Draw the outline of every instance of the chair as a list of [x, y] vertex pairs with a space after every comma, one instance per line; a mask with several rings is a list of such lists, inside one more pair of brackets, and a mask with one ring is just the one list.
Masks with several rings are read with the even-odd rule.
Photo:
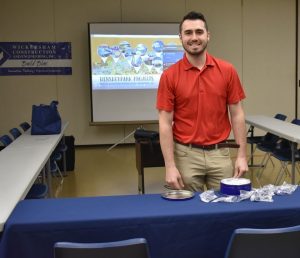
[[[25, 198], [26, 199], [38, 199], [47, 197], [48, 189], [47, 185], [40, 183], [34, 183]], [[0, 137], [0, 141], [3, 145], [5, 147], [9, 145], [13, 141], [8, 135], [4, 135]]]
[[[291, 151], [292, 142], [288, 140], [284, 139], [280, 139], [277, 144], [275, 149], [274, 150], [270, 155], [280, 161], [281, 165], [280, 169], [276, 178], [274, 182], [274, 184], [279, 184], [282, 180], [282, 178], [285, 174], [285, 177], [290, 175], [290, 173], [288, 169], [288, 165], [291, 164], [292, 160], [292, 149]], [[296, 150], [295, 153], [295, 159], [296, 165], [300, 160], [300, 150]], [[300, 119], [295, 119], [291, 121], [291, 123], [296, 125], [300, 125]], [[297, 171], [300, 173], [300, 169], [296, 166]]]
[[43, 199], [47, 197], [48, 193], [48, 186], [46, 184], [38, 183], [34, 183], [31, 188], [27, 194], [25, 198], [26, 199]]
[[147, 241], [143, 238], [136, 238], [132, 239], [114, 242], [102, 243], [79, 243], [63, 242], [59, 242], [54, 245], [54, 257], [57, 258], [119, 258], [150, 258]]
[[72, 135], [68, 135], [70, 136], [63, 136], [62, 141], [61, 139], [62, 147], [60, 148], [63, 155], [63, 158], [59, 161], [57, 162], [60, 169], [63, 173], [64, 176], [68, 175], [67, 171], [74, 171], [75, 167], [75, 137]]
[[[279, 160], [281, 164], [280, 168], [277, 174], [277, 176], [274, 182], [274, 185], [279, 185], [281, 181], [282, 183], [283, 176], [285, 176], [284, 179], [288, 176], [291, 176], [291, 174], [288, 168], [288, 165], [291, 164], [292, 160], [292, 156], [291, 147], [284, 149], [276, 149], [271, 155], [275, 158]], [[295, 154], [296, 169], [300, 174], [300, 169], [298, 164], [300, 160], [300, 150], [297, 150]]]
[[277, 143], [277, 141], [281, 138], [278, 136], [274, 135], [270, 133], [266, 133], [268, 134], [263, 138], [262, 142], [258, 143], [257, 145], [257, 149], [261, 150], [259, 151], [265, 152], [265, 154], [263, 157], [261, 163], [257, 166], [260, 168], [257, 172], [256, 176], [258, 183], [259, 181], [259, 180], [262, 176], [265, 169], [269, 161], [271, 161], [273, 168], [274, 166], [274, 164], [271, 158], [271, 153], [275, 150]]
[[[46, 198], [48, 193], [48, 189], [47, 185], [40, 183], [34, 183], [31, 188], [27, 194], [25, 198], [26, 199], [35, 199]], [[14, 138], [14, 139], [18, 138], [21, 134], [20, 130], [16, 128], [12, 128], [10, 131], [10, 132]], [[4, 135], [4, 142], [1, 140], [2, 136], [0, 139], [1, 142], [6, 144], [5, 146], [9, 145], [12, 141], [7, 135]]]
[[[263, 152], [265, 152], [265, 154], [260, 164], [258, 165], [259, 169], [256, 174], [256, 178], [257, 182], [261, 185], [260, 180], [267, 165], [269, 161], [270, 161], [274, 169], [275, 165], [271, 158], [271, 153], [275, 150], [277, 142], [281, 138], [278, 136], [268, 132], [265, 136], [263, 136], [262, 140], [256, 144], [257, 149], [258, 149]], [[284, 121], [286, 118], [286, 116], [281, 114], [277, 114], [274, 118]]]
[[15, 139], [16, 139], [22, 134], [20, 130], [17, 128], [13, 128], [9, 131], [10, 133], [13, 137]]
[[289, 258], [300, 258], [300, 247], [299, 243], [300, 235], [300, 226], [294, 226], [292, 227], [281, 228], [267, 229], [256, 229], [246, 228], [236, 229], [233, 233], [230, 242], [229, 242], [225, 256], [225, 258], [270, 258], [280, 258], [284, 257]]
[[[62, 159], [64, 154], [65, 156], [68, 149], [67, 143], [66, 145], [64, 135], [63, 138], [59, 143], [55, 149], [54, 152], [56, 156], [56, 165], [58, 166], [58, 170], [63, 170], [63, 175], [65, 176], [67, 175], [66, 170], [66, 166], [65, 168], [63, 163], [67, 160]], [[59, 162], [61, 162], [62, 163], [61, 169], [60, 169]]]
[[5, 147], [12, 143], [13, 140], [7, 135], [4, 135], [0, 137], [0, 141], [4, 147]]
[[[256, 149], [257, 145], [263, 142], [269, 138], [274, 134], [268, 133], [264, 136], [255, 136], [253, 135], [254, 131], [254, 126], [250, 126], [250, 127], [247, 133], [248, 135], [250, 132], [250, 136], [247, 137], [247, 143], [250, 144], [251, 144], [251, 153], [248, 163], [250, 162], [249, 166], [251, 167], [255, 167], [258, 165], [254, 165], [253, 162], [253, 156]], [[279, 113], [275, 115], [274, 118], [284, 121], [286, 120], [287, 116]], [[253, 145], [255, 145], [255, 148], [253, 148]], [[260, 165], [257, 166], [260, 167]]]
[[[48, 185], [45, 183], [46, 179], [45, 169], [44, 167], [40, 174], [37, 178], [29, 191], [25, 197], [25, 199], [43, 199], [48, 197]], [[50, 185], [49, 187], [51, 187]]]
[[57, 178], [59, 180], [57, 185], [56, 190], [55, 196], [59, 196], [58, 195], [62, 188], [64, 180], [64, 176], [61, 171], [58, 164], [58, 161], [60, 161], [63, 159], [63, 155], [62, 152], [64, 152], [67, 150], [67, 146], [61, 143], [59, 143], [56, 149], [55, 149], [50, 157], [50, 166], [51, 174]]
[[30, 125], [28, 122], [22, 122], [20, 125], [20, 126], [23, 130], [24, 132], [28, 130], [31, 126]]

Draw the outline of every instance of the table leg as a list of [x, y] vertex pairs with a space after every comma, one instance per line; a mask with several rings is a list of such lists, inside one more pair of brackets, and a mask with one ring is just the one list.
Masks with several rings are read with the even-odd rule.
[[42, 170], [42, 182], [43, 184], [47, 184], [46, 168], [44, 167]]
[[49, 158], [46, 164], [46, 169], [47, 179], [48, 191], [49, 195], [47, 195], [51, 198], [53, 197], [52, 184], [52, 177], [50, 163], [50, 158]]
[[[253, 165], [254, 159], [253, 154], [254, 150], [254, 146], [253, 146], [254, 144], [253, 143], [249, 144], [251, 145], [251, 149], [250, 156], [251, 154], [250, 163], [250, 167], [253, 167], [254, 163]], [[251, 137], [252, 139], [254, 136], [254, 127], [252, 126], [250, 126], [250, 130], [249, 128]]]
[[297, 143], [293, 142], [292, 142], [291, 146], [292, 160], [292, 171], [291, 175], [292, 173], [291, 177], [292, 175], [291, 182], [293, 184], [295, 184], [295, 155], [297, 147]]
[[[254, 154], [253, 156], [254, 150], [254, 144], [252, 141], [250, 144], [250, 164], [249, 162], [248, 167], [255, 168], [260, 168], [264, 167], [258, 164], [254, 164]], [[254, 136], [254, 126], [250, 126], [249, 130], [251, 138], [255, 137]]]
[[139, 171], [139, 180], [138, 178], [139, 184], [138, 182], [139, 188], [138, 186], [139, 190], [139, 194], [144, 194], [145, 192], [144, 177], [144, 169], [141, 167]]
[[[66, 151], [63, 151], [63, 176], [67, 176], [67, 172], [66, 159]], [[65, 137], [63, 134], [62, 141], [63, 145], [65, 145]]]
[[138, 175], [138, 190], [139, 194], [144, 194], [145, 192], [144, 177], [144, 169], [141, 163], [140, 163], [138, 167], [137, 165]]
[[144, 186], [144, 166], [142, 158], [142, 147], [140, 142], [136, 141], [135, 145], [136, 157], [136, 167], [138, 171], [138, 190], [139, 194], [143, 194], [145, 193]]

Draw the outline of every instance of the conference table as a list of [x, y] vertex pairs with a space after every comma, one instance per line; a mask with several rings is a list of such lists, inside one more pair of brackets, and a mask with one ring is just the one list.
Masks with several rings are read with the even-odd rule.
[[297, 149], [297, 144], [300, 143], [300, 126], [298, 125], [292, 124], [292, 123], [280, 120], [273, 117], [269, 117], [264, 115], [250, 115], [245, 118], [246, 123], [252, 126], [271, 133], [288, 140], [291, 141], [292, 163], [292, 175], [291, 180], [292, 184], [295, 184], [295, 153]]
[[267, 228], [294, 226], [300, 224], [300, 190], [297, 189], [292, 195], [274, 196], [274, 202], [252, 202], [247, 200], [237, 203], [205, 203], [200, 200], [198, 192], [194, 198], [188, 200], [174, 201], [163, 199], [160, 194], [131, 195], [73, 198], [68, 198], [25, 200], [19, 202], [6, 223], [0, 242], [0, 257], [7, 258], [53, 258], [53, 249], [54, 243], [60, 241], [83, 242], [107, 242], [142, 237], [147, 238], [152, 258], [219, 258], [223, 257], [231, 235], [234, 229], [244, 227]]
[[53, 196], [51, 185], [50, 156], [60, 141], [63, 137], [64, 132], [68, 125], [68, 122], [64, 122], [62, 125], [61, 133], [53, 135], [31, 135], [30, 129], [25, 132], [0, 152], [0, 230], [1, 232], [7, 219], [19, 201], [25, 198], [26, 195], [38, 176], [44, 168], [47, 175], [47, 182], [49, 194], [49, 198]]

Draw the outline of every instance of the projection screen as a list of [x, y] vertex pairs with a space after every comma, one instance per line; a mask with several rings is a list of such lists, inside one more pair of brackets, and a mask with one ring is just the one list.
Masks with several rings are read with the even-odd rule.
[[153, 122], [158, 120], [158, 115], [155, 105], [157, 88], [162, 71], [182, 58], [184, 52], [181, 45], [178, 34], [178, 24], [168, 23], [89, 23], [90, 75], [91, 105], [91, 123], [107, 123], [111, 124], [124, 123], [140, 123]]

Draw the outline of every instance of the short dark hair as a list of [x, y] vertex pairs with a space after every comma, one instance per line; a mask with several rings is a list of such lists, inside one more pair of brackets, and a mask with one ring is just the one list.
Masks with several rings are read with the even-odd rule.
[[180, 21], [179, 29], [179, 33], [181, 33], [182, 27], [183, 22], [186, 20], [202, 20], [204, 22], [206, 30], [208, 30], [208, 28], [206, 20], [203, 14], [199, 12], [192, 11], [190, 12], [184, 16], [181, 22]]

